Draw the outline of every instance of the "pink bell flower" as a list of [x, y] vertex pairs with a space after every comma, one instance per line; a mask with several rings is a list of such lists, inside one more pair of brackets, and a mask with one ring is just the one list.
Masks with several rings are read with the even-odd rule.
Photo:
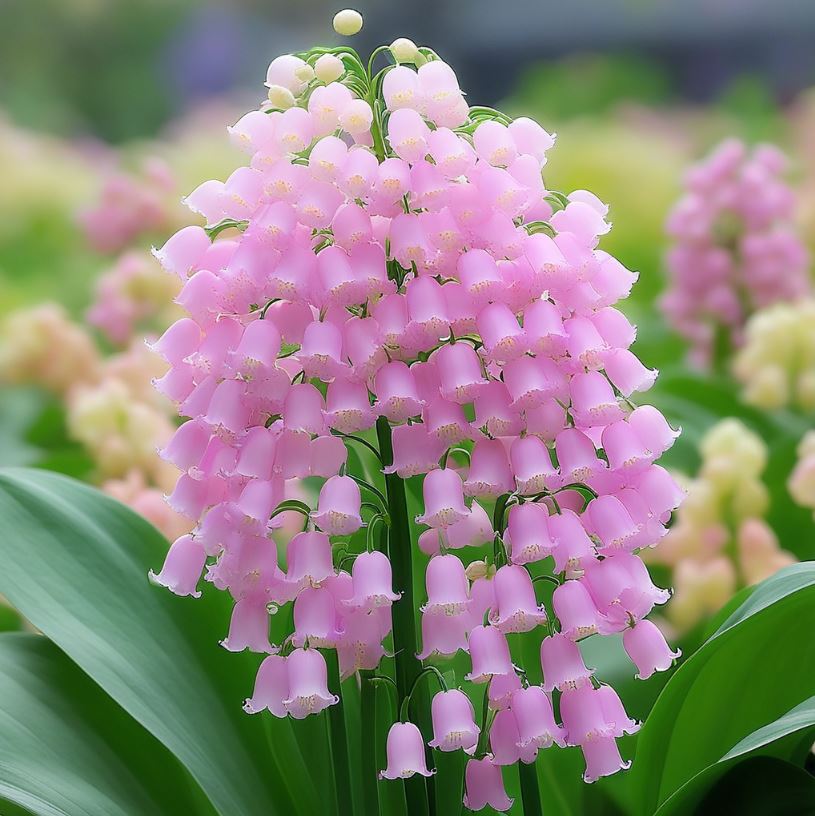
[[428, 151], [427, 141], [430, 134], [430, 130], [422, 118], [415, 110], [408, 108], [401, 108], [393, 111], [388, 121], [388, 141], [398, 157], [410, 163], [414, 163], [424, 158]]
[[556, 688], [562, 691], [579, 688], [587, 683], [594, 672], [586, 668], [578, 646], [564, 634], [558, 633], [544, 639], [541, 644], [541, 661], [544, 679], [543, 689], [549, 693]]
[[524, 410], [538, 407], [548, 398], [562, 394], [565, 387], [565, 378], [563, 373], [553, 361], [545, 358], [521, 357], [506, 364], [504, 368], [504, 381], [511, 398], [513, 407]]
[[429, 434], [424, 424], [401, 425], [394, 428], [392, 432], [393, 456], [393, 464], [384, 468], [385, 473], [396, 473], [403, 478], [407, 478], [429, 472], [439, 467], [438, 461], [444, 450], [443, 443]]
[[477, 501], [473, 501], [467, 516], [446, 529], [446, 546], [450, 549], [459, 549], [465, 547], [478, 547], [493, 541], [494, 535], [491, 518], [486, 511]]
[[327, 669], [324, 657], [316, 649], [294, 649], [287, 659], [289, 695], [283, 702], [285, 709], [295, 719], [302, 719], [311, 714], [316, 714], [328, 707], [339, 703], [339, 697], [330, 693], [327, 686]]
[[420, 609], [426, 615], [455, 617], [465, 614], [470, 609], [469, 586], [463, 563], [455, 555], [440, 555], [430, 559], [425, 577], [428, 600]]
[[575, 641], [598, 632], [598, 611], [590, 594], [584, 583], [579, 580], [568, 580], [555, 589], [552, 598], [553, 607], [561, 626], [561, 632], [571, 639]]
[[416, 655], [419, 660], [425, 660], [435, 655], [448, 657], [454, 655], [460, 650], [466, 651], [468, 647], [467, 635], [471, 625], [469, 616], [465, 615], [452, 616], [423, 613], [421, 617], [422, 641], [422, 651]]
[[433, 748], [448, 752], [460, 749], [471, 755], [475, 751], [480, 731], [474, 720], [475, 715], [472, 703], [467, 695], [459, 689], [438, 692], [433, 698], [431, 704], [431, 712], [433, 728], [433, 738], [428, 744]]
[[336, 643], [341, 680], [346, 680], [358, 671], [375, 669], [386, 654], [381, 642], [390, 630], [390, 607], [381, 607], [370, 614], [360, 611], [344, 615], [342, 619], [344, 630]]
[[586, 762], [586, 769], [583, 776], [584, 782], [591, 783], [604, 776], [612, 775], [620, 770], [628, 769], [631, 765], [631, 760], [625, 761], [621, 758], [616, 741], [613, 737], [605, 737], [589, 741], [580, 746]]
[[387, 739], [387, 768], [379, 773], [379, 779], [405, 779], [417, 774], [427, 777], [431, 776], [434, 772], [427, 769], [423, 738], [417, 726], [409, 722], [396, 722], [390, 728]]
[[478, 314], [476, 320], [478, 331], [482, 338], [486, 352], [490, 359], [496, 362], [503, 363], [516, 359], [525, 353], [528, 349], [528, 340], [524, 329], [519, 326], [516, 316], [504, 302], [494, 302], [482, 309]]
[[556, 489], [560, 480], [558, 472], [552, 464], [549, 451], [545, 444], [538, 438], [534, 436], [516, 437], [510, 448], [510, 461], [515, 478], [518, 492], [522, 495], [530, 495], [544, 491]]
[[554, 544], [550, 537], [548, 512], [545, 505], [534, 502], [527, 502], [521, 505], [515, 505], [509, 510], [507, 530], [504, 536], [505, 544], [509, 545], [511, 561], [515, 564], [525, 564], [542, 560], [552, 553]]
[[565, 730], [555, 722], [551, 701], [541, 686], [534, 685], [524, 688], [519, 688], [512, 693], [511, 706], [518, 728], [518, 746], [523, 753], [533, 747], [536, 752], [556, 744], [562, 748], [565, 744]]
[[434, 528], [445, 529], [466, 518], [469, 512], [464, 502], [463, 493], [464, 486], [457, 472], [449, 468], [433, 470], [426, 475], [423, 483], [424, 513], [416, 518], [416, 522]]
[[343, 433], [350, 434], [373, 427], [375, 423], [376, 416], [371, 407], [368, 389], [363, 383], [353, 383], [341, 378], [328, 384], [326, 395], [326, 405], [325, 418], [330, 427]]
[[423, 413], [423, 421], [428, 434], [446, 446], [455, 445], [467, 439], [471, 439], [473, 434], [463, 409], [458, 403], [437, 398], [427, 401]]
[[464, 803], [465, 807], [472, 811], [481, 811], [488, 805], [498, 812], [507, 812], [512, 806], [514, 800], [508, 797], [505, 790], [500, 766], [493, 763], [488, 756], [481, 759], [469, 759], [465, 771], [465, 788]]
[[494, 578], [495, 584], [496, 606], [490, 616], [490, 623], [503, 633], [531, 631], [536, 626], [546, 622], [545, 606], [537, 604], [531, 577], [524, 567], [517, 565], [506, 565], [499, 568]]
[[341, 536], [350, 535], [360, 529], [363, 523], [360, 513], [361, 499], [359, 485], [349, 476], [334, 476], [327, 480], [321, 488], [318, 501], [318, 509], [310, 514], [315, 524], [328, 535]]
[[328, 589], [322, 588], [306, 588], [300, 591], [295, 600], [293, 609], [294, 631], [291, 639], [294, 646], [301, 647], [307, 644], [314, 648], [335, 648], [343, 630], [338, 619], [334, 597]]
[[494, 765], [501, 766], [513, 765], [521, 759], [521, 753], [518, 745], [519, 739], [519, 733], [514, 711], [510, 708], [505, 708], [497, 711], [491, 724], [489, 738], [491, 757]]
[[335, 575], [332, 559], [330, 540], [325, 533], [314, 531], [299, 533], [292, 538], [287, 547], [287, 567], [286, 580], [301, 589], [308, 587], [318, 587], [326, 580]]
[[647, 679], [656, 671], [664, 671], [671, 667], [673, 661], [681, 656], [681, 650], [672, 651], [657, 626], [648, 620], [641, 620], [634, 626], [624, 631], [623, 638], [623, 643], [625, 650], [638, 669], [637, 679]]
[[623, 413], [610, 383], [601, 373], [594, 371], [575, 374], [570, 383], [570, 390], [572, 402], [572, 409], [575, 421], [581, 425], [589, 427], [599, 425], [605, 425], [622, 419]]
[[275, 717], [285, 718], [288, 712], [284, 702], [289, 696], [289, 688], [287, 658], [276, 655], [270, 655], [264, 659], [258, 670], [252, 697], [246, 699], [243, 708], [246, 713], [256, 714], [268, 709]]
[[377, 398], [375, 407], [381, 415], [386, 417], [392, 422], [397, 423], [404, 422], [409, 418], [421, 413], [423, 402], [419, 397], [413, 375], [405, 363], [398, 361], [393, 361], [382, 366], [375, 375], [374, 388]]
[[229, 651], [238, 652], [248, 649], [253, 652], [266, 653], [272, 653], [277, 650], [269, 642], [269, 614], [265, 598], [251, 596], [238, 600], [234, 606], [228, 636], [219, 644]]
[[505, 635], [494, 626], [483, 626], [479, 625], [474, 627], [470, 633], [468, 642], [472, 663], [472, 671], [465, 677], [468, 681], [476, 683], [486, 683], [494, 676], [507, 674], [514, 671], [510, 655], [508, 642]]
[[204, 548], [190, 534], [179, 537], [169, 548], [162, 570], [156, 575], [151, 569], [148, 576], [151, 582], [167, 588], [175, 594], [182, 596], [190, 595], [196, 598], [202, 594], [196, 588], [205, 566], [207, 554]]
[[589, 537], [579, 516], [571, 510], [565, 509], [559, 514], [550, 516], [548, 524], [550, 536], [554, 546], [554, 553], [555, 569], [559, 572], [573, 573], [581, 570], [584, 563], [595, 556], [594, 545]]
[[499, 711], [510, 707], [514, 693], [523, 687], [519, 676], [514, 671], [505, 675], [495, 675], [491, 680], [488, 687], [488, 704], [490, 709]]
[[563, 483], [586, 483], [601, 472], [605, 465], [598, 457], [595, 447], [590, 438], [580, 431], [574, 428], [567, 428], [557, 435], [555, 447]]
[[476, 429], [485, 429], [492, 437], [516, 436], [523, 430], [523, 425], [520, 410], [512, 404], [512, 399], [504, 383], [492, 379], [480, 391], [474, 400], [475, 418], [472, 426]]
[[485, 497], [496, 496], [514, 491], [515, 485], [506, 450], [498, 439], [481, 439], [477, 441], [472, 451], [467, 477], [464, 483], [464, 491], [468, 496]]
[[391, 565], [387, 556], [378, 551], [363, 552], [356, 556], [352, 569], [353, 597], [342, 602], [347, 609], [362, 610], [369, 612], [383, 606], [389, 606], [401, 597], [401, 593], [395, 593], [392, 589], [392, 580]]
[[482, 388], [486, 385], [487, 381], [483, 374], [481, 364], [477, 354], [471, 345], [465, 342], [458, 342], [450, 344], [445, 344], [434, 353], [432, 358], [436, 365], [441, 385], [441, 396], [448, 401], [460, 404], [472, 402]]

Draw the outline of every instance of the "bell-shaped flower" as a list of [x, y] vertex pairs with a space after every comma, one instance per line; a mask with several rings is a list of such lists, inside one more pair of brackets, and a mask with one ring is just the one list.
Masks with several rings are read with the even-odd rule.
[[546, 622], [545, 606], [537, 604], [531, 577], [524, 567], [513, 564], [502, 566], [497, 572], [494, 579], [495, 585], [496, 606], [490, 616], [490, 623], [504, 633], [531, 631], [536, 626]]
[[421, 413], [423, 402], [419, 397], [414, 377], [406, 364], [400, 361], [393, 361], [382, 366], [375, 375], [374, 388], [377, 398], [375, 405], [376, 410], [392, 422], [397, 423], [405, 422], [409, 418]]
[[301, 589], [307, 587], [318, 587], [326, 580], [335, 575], [332, 559], [331, 545], [327, 534], [321, 532], [314, 531], [299, 533], [292, 538], [287, 547], [287, 565], [286, 580]]
[[507, 797], [500, 766], [493, 763], [488, 755], [481, 759], [469, 759], [465, 771], [465, 788], [464, 803], [465, 807], [474, 812], [481, 811], [488, 805], [498, 812], [506, 812], [511, 808], [514, 800]]
[[654, 369], [648, 369], [642, 364], [637, 356], [627, 349], [616, 349], [605, 356], [605, 372], [609, 379], [624, 397], [629, 397], [635, 392], [648, 390], [653, 384], [658, 372]]
[[515, 564], [524, 564], [542, 560], [552, 553], [555, 544], [550, 537], [549, 525], [551, 520], [545, 505], [534, 502], [526, 502], [521, 505], [515, 505], [509, 510], [507, 530], [504, 536], [505, 544], [509, 545], [511, 561]]
[[561, 513], [549, 517], [549, 532], [553, 545], [553, 553], [556, 571], [561, 572], [573, 573], [581, 570], [584, 563], [595, 556], [594, 546], [585, 529], [580, 517], [573, 511], [566, 509], [562, 509]]
[[390, 561], [385, 554], [375, 550], [370, 552], [363, 552], [356, 556], [352, 569], [353, 596], [343, 602], [345, 608], [369, 612], [379, 607], [389, 606], [400, 598], [402, 594], [393, 592], [392, 587], [392, 574]]
[[311, 512], [311, 517], [315, 524], [328, 535], [335, 536], [343, 536], [350, 535], [360, 529], [363, 522], [360, 514], [361, 498], [359, 486], [350, 476], [335, 476], [328, 479], [323, 485], [320, 491], [317, 510]]
[[455, 402], [451, 402], [438, 397], [427, 402], [423, 414], [423, 421], [428, 434], [437, 439], [441, 443], [447, 446], [455, 445], [465, 440], [472, 438], [473, 433], [467, 420], [463, 407]]
[[307, 377], [313, 377], [328, 382], [339, 376], [347, 365], [342, 359], [342, 333], [339, 327], [328, 321], [314, 321], [306, 327], [302, 344], [297, 357]]
[[431, 776], [434, 771], [427, 770], [424, 744], [421, 732], [415, 724], [408, 722], [396, 722], [391, 727], [388, 733], [386, 749], [387, 755], [387, 768], [379, 773], [380, 779], [405, 779], [417, 774], [427, 777]]
[[376, 669], [386, 653], [381, 641], [390, 631], [390, 607], [381, 607], [369, 614], [363, 611], [351, 612], [342, 616], [343, 631], [336, 644], [341, 680], [347, 679], [359, 671]]
[[407, 283], [405, 296], [409, 320], [406, 330], [406, 339], [411, 347], [420, 350], [430, 350], [449, 332], [449, 322], [443, 288], [431, 275], [422, 275], [412, 279]]
[[598, 631], [599, 614], [591, 595], [583, 582], [579, 580], [568, 580], [555, 589], [552, 598], [553, 607], [561, 626], [561, 632], [573, 640], [579, 640]]
[[285, 718], [288, 712], [283, 701], [289, 698], [289, 688], [287, 658], [276, 655], [270, 655], [264, 659], [259, 668], [257, 673], [252, 697], [246, 699], [243, 708], [246, 713], [256, 714], [268, 709], [275, 717]]
[[625, 650], [638, 669], [637, 679], [648, 679], [655, 671], [664, 671], [671, 667], [674, 660], [681, 656], [681, 650], [672, 651], [658, 627], [649, 620], [641, 620], [634, 626], [624, 631], [623, 638], [623, 643]]
[[402, 478], [409, 478], [438, 468], [438, 461], [444, 450], [443, 443], [429, 434], [423, 422], [418, 424], [396, 426], [392, 431], [393, 463], [383, 469], [386, 474], [396, 473]]
[[444, 345], [432, 355], [439, 375], [441, 396], [446, 400], [460, 404], [472, 402], [479, 392], [486, 385], [487, 381], [483, 374], [479, 357], [471, 345], [463, 341]]
[[541, 357], [535, 358], [524, 356], [507, 363], [503, 370], [504, 382], [512, 400], [513, 407], [522, 410], [531, 409], [539, 406], [547, 399], [554, 396], [562, 395], [566, 385], [565, 373], [551, 360]]
[[478, 741], [480, 730], [474, 719], [475, 714], [472, 703], [467, 695], [459, 689], [452, 689], [448, 691], [440, 691], [433, 698], [431, 704], [431, 713], [433, 729], [433, 739], [428, 743], [431, 747], [447, 752], [462, 749], [470, 755], [474, 752]]
[[520, 678], [514, 671], [505, 675], [495, 675], [489, 683], [488, 692], [488, 704], [490, 709], [498, 711], [510, 707], [514, 693], [523, 687]]
[[510, 655], [508, 642], [505, 635], [494, 626], [479, 626], [474, 627], [470, 633], [468, 642], [472, 665], [472, 671], [465, 677], [468, 681], [476, 683], [486, 683], [494, 676], [507, 674], [514, 671]]
[[517, 436], [523, 429], [523, 423], [520, 410], [512, 404], [512, 399], [504, 383], [496, 380], [491, 380], [483, 387], [474, 400], [475, 416], [473, 427], [477, 429], [485, 428], [492, 437]]
[[511, 309], [504, 302], [494, 302], [479, 311], [476, 320], [478, 331], [483, 341], [485, 350], [489, 359], [498, 363], [504, 363], [522, 356], [528, 349], [528, 341], [525, 330], [519, 326], [517, 318]]
[[233, 609], [228, 636], [219, 644], [229, 651], [238, 652], [247, 649], [254, 652], [263, 653], [273, 653], [277, 649], [269, 643], [269, 615], [266, 599], [263, 595], [255, 595], [239, 599]]
[[591, 783], [604, 776], [612, 775], [620, 770], [628, 769], [631, 765], [631, 760], [625, 761], [621, 758], [615, 737], [604, 737], [585, 742], [581, 747], [586, 764], [586, 769], [583, 776], [584, 782]]
[[543, 689], [549, 693], [556, 688], [562, 691], [579, 688], [587, 683], [594, 672], [586, 668], [578, 646], [563, 633], [558, 633], [544, 639], [541, 644], [541, 661], [544, 679]]
[[589, 371], [576, 374], [570, 382], [570, 389], [573, 417], [579, 425], [589, 427], [608, 424], [620, 420], [624, 415], [611, 385], [601, 372]]
[[466, 518], [469, 512], [464, 502], [463, 489], [461, 478], [456, 471], [448, 468], [431, 471], [426, 475], [423, 484], [424, 513], [416, 518], [417, 523], [423, 524], [435, 528], [445, 529]]
[[320, 652], [314, 649], [294, 649], [287, 659], [289, 695], [282, 703], [289, 714], [296, 719], [302, 719], [311, 714], [316, 714], [328, 707], [339, 702], [339, 697], [330, 693], [327, 684], [327, 669], [325, 660]]
[[334, 648], [342, 632], [336, 609], [335, 598], [325, 586], [318, 588], [305, 588], [298, 594], [293, 607], [294, 630], [291, 640], [296, 647], [303, 647], [307, 642], [310, 647]]
[[400, 158], [408, 162], [413, 163], [423, 159], [429, 150], [427, 142], [430, 134], [430, 129], [419, 114], [415, 110], [408, 108], [400, 108], [393, 111], [388, 120], [388, 129], [387, 138], [395, 154]]
[[501, 276], [496, 262], [490, 253], [482, 249], [470, 249], [459, 256], [457, 264], [457, 276], [465, 291], [473, 300], [476, 306], [481, 306], [500, 298], [505, 288], [505, 283]]
[[617, 692], [609, 684], [602, 684], [595, 691], [595, 696], [599, 699], [603, 716], [611, 729], [611, 736], [620, 737], [624, 734], [635, 734], [640, 728], [640, 723], [629, 717], [625, 710]]
[[[514, 711], [510, 708], [505, 708], [497, 711], [492, 722], [489, 735], [490, 748], [493, 764], [500, 766], [513, 765], [521, 759], [521, 754], [519, 746], [519, 733]], [[532, 753], [535, 749], [526, 748], [528, 753]]]
[[629, 423], [625, 421], [616, 421], [604, 428], [602, 435], [602, 447], [606, 454], [611, 469], [618, 472], [627, 480], [641, 472], [650, 465], [654, 458], [654, 454], [646, 445]]
[[605, 463], [598, 458], [596, 449], [590, 438], [580, 431], [574, 428], [568, 428], [557, 435], [556, 440], [556, 451], [563, 483], [585, 483], [598, 474], [605, 467]]
[[467, 612], [470, 606], [469, 585], [462, 562], [454, 555], [442, 555], [431, 558], [427, 567], [425, 579], [428, 599], [426, 604], [422, 606], [421, 611], [429, 615], [460, 616]]
[[457, 549], [470, 546], [477, 547], [493, 541], [494, 533], [491, 520], [487, 512], [477, 501], [473, 501], [467, 516], [446, 529], [446, 547], [452, 549]]
[[530, 350], [537, 354], [541, 354], [554, 358], [562, 357], [566, 351], [566, 344], [567, 334], [564, 328], [561, 312], [555, 304], [547, 300], [538, 300], [525, 309], [523, 324]]
[[602, 545], [599, 549], [600, 554], [606, 554], [633, 549], [637, 545], [636, 538], [642, 527], [633, 520], [624, 505], [613, 495], [604, 495], [594, 499], [587, 505], [586, 516], [591, 525], [591, 529], [600, 540]]
[[196, 588], [205, 566], [207, 554], [203, 546], [189, 534], [176, 539], [169, 549], [163, 566], [160, 572], [156, 575], [151, 569], [149, 576], [151, 582], [167, 588], [175, 594], [182, 596], [190, 595], [197, 598], [202, 594]]
[[356, 383], [343, 379], [337, 379], [327, 385], [325, 419], [330, 427], [344, 433], [349, 434], [370, 428], [374, 425], [376, 416], [370, 404], [368, 389], [364, 383]]
[[420, 660], [425, 660], [433, 655], [452, 656], [460, 650], [468, 650], [467, 634], [471, 626], [470, 616], [466, 615], [451, 616], [423, 613], [421, 618], [422, 638], [422, 651], [416, 656]]
[[670, 513], [680, 505], [686, 494], [670, 473], [661, 466], [652, 464], [633, 481], [633, 486], [644, 501], [650, 512], [655, 518], [664, 523], [668, 520]]
[[323, 397], [315, 386], [309, 383], [299, 383], [291, 386], [285, 400], [283, 408], [283, 426], [286, 430], [303, 432], [308, 434], [315, 435], [322, 433], [325, 427]]
[[505, 447], [499, 439], [482, 439], [477, 441], [472, 451], [467, 477], [464, 483], [464, 489], [467, 496], [486, 497], [494, 497], [506, 493], [510, 493], [516, 488]]
[[662, 414], [652, 406], [644, 405], [636, 408], [629, 416], [627, 421], [643, 444], [652, 454], [655, 458], [661, 455], [669, 449], [681, 432], [673, 429]]
[[556, 468], [552, 465], [550, 453], [545, 444], [536, 436], [515, 437], [510, 448], [510, 461], [515, 478], [518, 492], [523, 495], [530, 495], [547, 490], [555, 490], [559, 485], [560, 477]]
[[352, 318], [343, 326], [344, 338], [344, 347], [353, 367], [355, 377], [361, 381], [367, 381], [387, 360], [383, 346], [380, 326], [374, 318]]
[[518, 747], [524, 752], [532, 748], [536, 751], [556, 744], [563, 747], [565, 743], [565, 730], [555, 722], [551, 700], [541, 686], [534, 685], [524, 688], [519, 688], [512, 693], [511, 706], [518, 728]]

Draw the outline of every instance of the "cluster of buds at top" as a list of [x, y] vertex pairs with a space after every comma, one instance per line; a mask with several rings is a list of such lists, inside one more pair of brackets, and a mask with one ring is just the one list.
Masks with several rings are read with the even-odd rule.
[[[683, 493], [656, 461], [677, 436], [657, 409], [628, 401], [656, 378], [630, 350], [636, 331], [614, 304], [629, 293], [636, 276], [597, 245], [609, 228], [606, 206], [585, 190], [566, 195], [547, 191], [541, 174], [554, 139], [533, 121], [466, 104], [453, 70], [430, 50], [399, 42], [376, 50], [366, 65], [351, 48], [319, 49], [274, 59], [268, 71], [269, 100], [228, 130], [251, 159], [225, 181], [206, 181], [186, 199], [209, 226], [184, 228], [155, 254], [183, 282], [178, 301], [188, 312], [153, 347], [171, 366], [157, 385], [188, 418], [162, 453], [184, 472], [167, 501], [198, 525], [174, 543], [156, 580], [178, 594], [198, 595], [200, 577], [231, 594], [236, 603], [225, 648], [267, 653], [246, 710], [302, 718], [336, 703], [323, 654], [337, 654], [340, 674], [390, 669], [390, 661], [437, 659], [468, 651], [472, 662], [464, 689], [444, 689], [432, 700], [433, 749], [468, 751], [466, 806], [508, 808], [499, 769], [555, 743], [582, 746], [588, 781], [625, 767], [615, 740], [635, 728], [612, 689], [596, 680], [581, 658], [579, 640], [618, 632], [641, 677], [669, 668], [675, 655], [646, 615], [669, 594], [653, 585], [637, 551], [657, 545]], [[403, 720], [389, 732], [387, 779], [429, 773], [419, 728]], [[414, 595], [404, 558], [427, 562], [420, 643], [394, 611]], [[524, 672], [511, 654], [510, 640], [542, 626], [541, 664]], [[270, 537], [283, 512], [302, 511], [305, 528], [288, 542], [282, 566]], [[268, 606], [293, 603], [293, 629], [279, 646], [270, 644]], [[321, 485], [315, 507], [283, 500], [287, 483], [311, 476]], [[413, 525], [408, 519], [401, 480], [422, 477], [423, 506]], [[476, 725], [469, 696], [481, 694], [490, 703], [488, 720]], [[384, 53], [405, 58], [373, 73], [373, 62]], [[539, 580], [545, 574], [551, 590], [542, 603]]]
[[671, 325], [690, 342], [694, 361], [707, 366], [715, 355], [742, 344], [744, 322], [755, 310], [779, 301], [793, 300], [810, 292], [807, 251], [793, 230], [794, 195], [783, 179], [786, 159], [771, 145], [760, 145], [751, 152], [737, 139], [723, 142], [707, 159], [690, 169], [686, 178], [686, 191], [668, 218], [667, 231], [674, 244], [666, 257], [671, 284], [661, 303]]
[[669, 532], [658, 549], [648, 554], [648, 563], [659, 563], [671, 567], [674, 595], [666, 610], [667, 621], [675, 630], [684, 631], [716, 611], [741, 587], [757, 583], [796, 560], [789, 552], [780, 549], [774, 532], [763, 518], [769, 506], [769, 495], [761, 477], [767, 462], [767, 448], [762, 439], [737, 419], [726, 419], [713, 426], [700, 441], [701, 466], [697, 475], [687, 486], [688, 494]]

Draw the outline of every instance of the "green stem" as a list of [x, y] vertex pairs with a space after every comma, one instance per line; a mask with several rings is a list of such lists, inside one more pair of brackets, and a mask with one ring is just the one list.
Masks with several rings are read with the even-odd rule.
[[362, 768], [363, 778], [362, 783], [364, 810], [365, 816], [378, 816], [379, 812], [378, 790], [377, 786], [376, 747], [375, 737], [376, 731], [376, 690], [369, 671], [364, 671], [359, 673], [361, 678], [361, 698]]
[[329, 685], [331, 691], [340, 697], [340, 701], [328, 708], [330, 740], [335, 780], [335, 790], [338, 815], [350, 814], [354, 813], [351, 789], [351, 780], [345, 719], [341, 692], [337, 652], [332, 649], [327, 649], [322, 652], [327, 662]]
[[[404, 481], [395, 473], [385, 475], [388, 512], [390, 519], [388, 546], [395, 588], [403, 593], [402, 598], [393, 605], [393, 632], [395, 656], [396, 682], [400, 705], [408, 696], [412, 685], [422, 668], [420, 661], [416, 657], [418, 646], [414, 613], [414, 599], [410, 527]], [[424, 777], [416, 775], [405, 780], [405, 788], [408, 810], [411, 816], [426, 816], [429, 812], [427, 786]], [[379, 448], [383, 463], [387, 466], [393, 463], [393, 453], [391, 429], [386, 418], [380, 417], [377, 421], [377, 433]]]
[[528, 764], [519, 761], [519, 773], [524, 816], [542, 816], [542, 812], [540, 794], [536, 767], [535, 763]]

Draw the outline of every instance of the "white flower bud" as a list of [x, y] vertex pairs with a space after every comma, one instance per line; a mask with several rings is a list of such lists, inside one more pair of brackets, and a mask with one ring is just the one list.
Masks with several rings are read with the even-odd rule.
[[314, 78], [315, 72], [311, 65], [306, 63], [296, 69], [295, 74], [296, 78], [302, 82], [307, 84], [309, 82]]
[[268, 91], [268, 98], [271, 104], [276, 108], [281, 110], [285, 110], [294, 106], [296, 101], [294, 96], [290, 90], [280, 85], [271, 85]]
[[339, 34], [345, 36], [352, 36], [358, 33], [363, 27], [363, 19], [360, 13], [352, 9], [344, 9], [336, 14], [333, 19], [333, 26], [335, 31]]
[[314, 73], [321, 82], [328, 84], [337, 80], [344, 74], [345, 68], [341, 59], [331, 54], [323, 54], [316, 62], [314, 68]]
[[407, 38], [396, 38], [389, 47], [395, 60], [399, 63], [414, 63], [419, 53], [418, 48], [414, 42]]

